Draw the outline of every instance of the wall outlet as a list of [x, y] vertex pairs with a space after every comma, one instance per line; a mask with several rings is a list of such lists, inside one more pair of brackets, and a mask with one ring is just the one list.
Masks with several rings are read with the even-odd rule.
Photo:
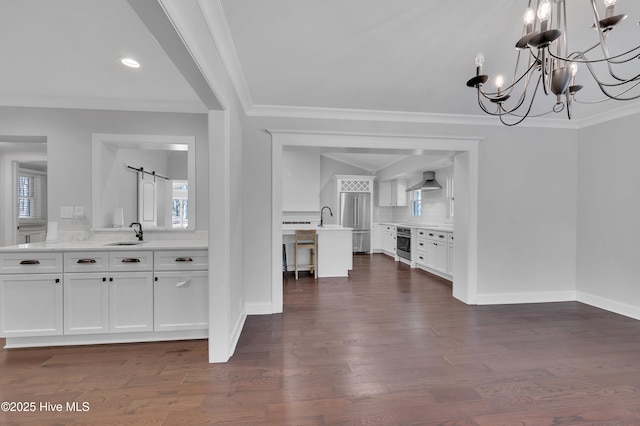
[[72, 206], [61, 206], [60, 209], [60, 218], [63, 219], [72, 219], [74, 214], [74, 207]]
[[79, 218], [84, 216], [84, 207], [82, 206], [75, 206], [74, 209], [74, 216], [75, 218]]

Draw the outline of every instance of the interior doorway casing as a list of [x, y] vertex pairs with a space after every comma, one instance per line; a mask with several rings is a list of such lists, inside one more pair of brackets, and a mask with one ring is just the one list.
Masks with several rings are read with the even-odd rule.
[[457, 151], [454, 159], [456, 171], [455, 177], [464, 181], [456, 184], [456, 215], [454, 222], [456, 237], [455, 254], [461, 261], [454, 261], [453, 295], [464, 303], [475, 304], [477, 295], [477, 276], [478, 184], [478, 147], [481, 137], [461, 137], [418, 135], [397, 135], [366, 133], [348, 133], [273, 129], [268, 131], [272, 136], [272, 271], [271, 277], [272, 289], [272, 313], [279, 313], [283, 311], [283, 299], [281, 261], [282, 231], [282, 149], [289, 146], [302, 147], [357, 148], [382, 150], [391, 148], [411, 150], [415, 152], [434, 151]]

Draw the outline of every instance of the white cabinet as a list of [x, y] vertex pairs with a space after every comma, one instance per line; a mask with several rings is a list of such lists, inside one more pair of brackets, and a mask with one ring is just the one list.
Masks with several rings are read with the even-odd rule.
[[412, 255], [412, 261], [414, 265], [449, 280], [452, 280], [453, 262], [453, 233], [449, 232], [444, 232], [426, 228], [426, 229], [418, 228], [416, 232], [415, 252]]
[[391, 225], [384, 225], [382, 237], [382, 250], [387, 254], [395, 257], [396, 253], [397, 243], [397, 236], [396, 227]]
[[453, 276], [453, 269], [454, 247], [454, 243], [453, 245], [454, 236], [453, 234], [449, 234], [448, 243], [448, 249], [447, 270], [447, 275], [452, 276]]
[[382, 251], [382, 242], [385, 226], [380, 224], [373, 224], [371, 232], [371, 251], [375, 253], [378, 252], [378, 253]]
[[154, 282], [154, 331], [208, 329], [208, 255], [206, 250], [183, 250], [181, 251], [156, 251], [154, 255], [154, 269], [155, 273]]
[[448, 268], [448, 234], [443, 232], [429, 231], [428, 230], [427, 235], [426, 257], [427, 259], [426, 266], [441, 273], [446, 273]]
[[378, 182], [378, 207], [389, 206], [407, 206], [407, 195], [406, 191], [407, 187], [407, 179], [399, 179], [392, 181]]
[[124, 272], [110, 273], [109, 284], [109, 324], [110, 332], [130, 332], [153, 331], [153, 272]]
[[86, 334], [105, 333], [109, 332], [109, 290], [108, 273], [104, 272], [72, 273], [65, 273], [64, 278], [64, 334], [68, 335], [77, 334]]
[[417, 229], [415, 233], [416, 237], [415, 247], [415, 251], [412, 257], [412, 261], [416, 263], [419, 266], [427, 266], [426, 259], [426, 255], [427, 239], [426, 237], [427, 231], [423, 229]]
[[187, 272], [159, 272], [155, 274], [154, 291], [154, 331], [208, 329], [208, 275], [206, 271], [191, 271]]
[[95, 252], [65, 253], [64, 296], [64, 334], [92, 334], [124, 332], [153, 331], [153, 280], [152, 267], [153, 251], [128, 252]]
[[8, 253], [0, 256], [0, 337], [54, 336], [62, 334], [63, 322], [62, 256], [58, 253]]
[[63, 274], [46, 274], [29, 273], [20, 275], [0, 275], [0, 337], [50, 336], [55, 335], [62, 335], [63, 318], [62, 303], [63, 290], [61, 281]]

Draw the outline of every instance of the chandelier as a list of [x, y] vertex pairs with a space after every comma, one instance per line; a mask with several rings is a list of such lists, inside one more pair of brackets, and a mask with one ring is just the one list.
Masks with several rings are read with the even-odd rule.
[[[485, 58], [480, 51], [476, 57], [476, 75], [465, 83], [468, 87], [477, 88], [478, 105], [487, 114], [499, 117], [500, 121], [507, 126], [517, 125], [528, 117], [537, 117], [552, 113], [566, 112], [568, 119], [572, 118], [572, 103], [596, 103], [612, 100], [626, 101], [640, 98], [640, 94], [630, 93], [640, 82], [640, 75], [634, 70], [630, 76], [619, 75], [625, 65], [639, 57], [640, 45], [621, 53], [610, 54], [606, 41], [613, 29], [628, 16], [623, 14], [616, 15], [614, 11], [616, 0], [604, 0], [605, 16], [601, 18], [595, 0], [590, 0], [593, 16], [594, 42], [584, 50], [568, 51], [567, 17], [565, 0], [553, 0], [554, 8], [549, 0], [537, 0], [536, 12], [530, 7], [533, 0], [529, 0], [525, 13], [522, 37], [515, 43], [517, 58], [512, 81], [508, 86], [502, 74], [495, 77], [495, 91], [485, 91], [484, 85], [490, 77], [481, 73]], [[602, 99], [583, 101], [576, 94], [584, 87], [574, 83], [579, 68], [584, 68], [604, 95]], [[536, 96], [541, 91], [546, 95], [555, 96], [555, 102], [541, 112], [532, 110]]]

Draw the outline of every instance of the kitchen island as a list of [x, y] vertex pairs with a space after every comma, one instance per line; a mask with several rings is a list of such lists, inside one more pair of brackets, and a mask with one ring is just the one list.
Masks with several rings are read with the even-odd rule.
[[6, 337], [6, 348], [150, 341], [206, 338], [208, 334], [208, 248], [205, 240], [117, 241], [90, 240], [53, 243], [49, 242], [0, 247], [0, 337]]
[[[352, 229], [339, 226], [321, 226], [305, 224], [283, 224], [282, 233], [282, 239], [286, 247], [288, 270], [290, 271], [294, 270], [293, 259], [294, 261], [295, 233], [296, 230], [316, 230], [318, 237], [317, 267], [318, 277], [346, 277], [353, 267], [352, 254]], [[298, 256], [301, 257], [300, 263], [308, 264], [309, 255], [307, 250], [300, 250]]]

